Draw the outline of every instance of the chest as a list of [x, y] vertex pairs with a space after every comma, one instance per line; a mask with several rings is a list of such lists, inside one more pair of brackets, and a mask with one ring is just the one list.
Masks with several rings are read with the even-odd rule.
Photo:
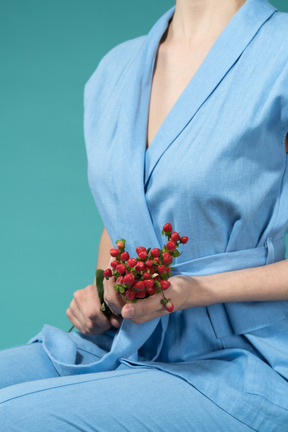
[[147, 127], [147, 132], [146, 149], [148, 148], [165, 119], [193, 77], [208, 53], [213, 43], [213, 37], [192, 49], [178, 47], [168, 47], [163, 44], [159, 46], [158, 52], [156, 57], [151, 88]]

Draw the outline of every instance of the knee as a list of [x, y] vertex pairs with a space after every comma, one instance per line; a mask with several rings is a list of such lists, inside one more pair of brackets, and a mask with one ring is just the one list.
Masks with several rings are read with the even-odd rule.
[[44, 400], [41, 391], [31, 392], [21, 392], [21, 388], [27, 387], [27, 384], [19, 384], [0, 390], [0, 416], [1, 422], [0, 431], [19, 432], [44, 432], [60, 430], [63, 431], [66, 429], [57, 426], [51, 421], [53, 418], [53, 401]]

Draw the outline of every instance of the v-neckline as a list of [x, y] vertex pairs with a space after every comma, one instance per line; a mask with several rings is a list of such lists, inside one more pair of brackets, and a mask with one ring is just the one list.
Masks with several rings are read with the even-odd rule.
[[[118, 126], [123, 125], [122, 133], [126, 132], [125, 139], [121, 148], [127, 156], [127, 150], [131, 151], [132, 169], [133, 175], [140, 180], [140, 184], [146, 189], [151, 175], [159, 160], [164, 154], [177, 140], [187, 126], [192, 122], [204, 103], [209, 99], [225, 77], [236, 64], [250, 43], [262, 26], [277, 10], [266, 0], [246, 0], [219, 35], [195, 73], [159, 127], [147, 149], [148, 118], [153, 76], [155, 65], [156, 57], [160, 42], [174, 14], [175, 6], [166, 12], [154, 25], [147, 36], [139, 39], [139, 48], [127, 66], [127, 85], [125, 97], [121, 99], [121, 110]], [[140, 150], [135, 151], [135, 142], [137, 142]]]
[[171, 117], [171, 112], [175, 110], [183, 96], [191, 85], [192, 81], [194, 81], [194, 77], [202, 66], [206, 61], [212, 49], [220, 37], [225, 31], [231, 22], [239, 13], [249, 0], [246, 0], [243, 4], [231, 18], [223, 29], [219, 34], [209, 49], [206, 55], [195, 72], [174, 103], [168, 113], [164, 118], [156, 132], [153, 137], [150, 143], [147, 148], [148, 140], [149, 112], [150, 108], [152, 88], [156, 62], [161, 41], [164, 35], [168, 29], [173, 18], [175, 11], [176, 7], [174, 6], [170, 11], [171, 15], [163, 32], [160, 36], [160, 39], [158, 38], [156, 47], [154, 53], [151, 66], [149, 80], [149, 85], [147, 90], [149, 95], [148, 98], [148, 104], [146, 118], [146, 129], [145, 150], [145, 154], [147, 154], [150, 148], [158, 137], [160, 132], [163, 128], [167, 122], [167, 118]]

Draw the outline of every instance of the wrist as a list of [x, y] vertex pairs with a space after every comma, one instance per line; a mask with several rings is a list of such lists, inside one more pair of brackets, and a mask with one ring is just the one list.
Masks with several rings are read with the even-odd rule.
[[200, 306], [208, 306], [212, 304], [218, 303], [222, 303], [226, 301], [223, 290], [223, 285], [218, 274], [210, 274], [212, 275], [197, 276], [193, 276], [193, 285], [197, 288], [191, 291], [191, 299], [192, 307], [196, 299], [201, 302]]

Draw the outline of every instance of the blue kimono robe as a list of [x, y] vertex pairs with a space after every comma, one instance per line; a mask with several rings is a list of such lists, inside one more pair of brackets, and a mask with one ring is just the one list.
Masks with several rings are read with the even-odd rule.
[[[148, 111], [154, 64], [159, 43], [174, 13], [173, 7], [159, 19], [148, 34], [118, 45], [105, 56], [85, 85], [84, 106], [85, 112], [84, 127], [88, 164], [89, 185], [104, 224], [112, 241], [125, 237], [128, 252], [134, 257], [136, 246], [162, 247], [165, 241], [161, 233], [163, 224], [170, 221], [174, 229], [190, 239], [173, 266], [173, 274], [203, 275], [265, 265], [285, 259], [285, 236], [288, 231], [288, 175], [285, 139], [288, 129], [288, 15], [280, 12], [265, 0], [247, 0], [220, 34], [203, 62], [169, 113], [146, 151]], [[30, 343], [41, 340], [57, 371], [63, 375], [114, 370], [122, 364], [134, 368], [141, 366], [163, 370], [186, 381], [224, 410], [255, 430], [266, 432], [287, 432], [288, 408], [288, 301], [214, 304], [210, 306], [181, 310], [138, 326], [125, 318], [120, 329], [99, 336], [86, 337], [76, 332], [68, 335], [48, 325]], [[100, 360], [89, 364], [75, 364], [75, 356], [79, 345], [88, 350], [101, 350]]]

